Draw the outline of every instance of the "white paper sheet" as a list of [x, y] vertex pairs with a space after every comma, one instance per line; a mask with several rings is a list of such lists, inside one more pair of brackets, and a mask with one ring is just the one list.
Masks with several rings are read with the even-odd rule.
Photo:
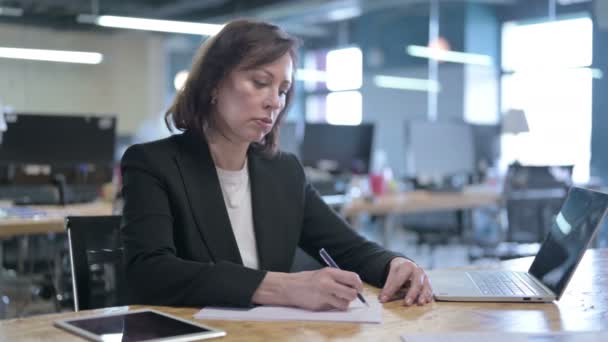
[[483, 332], [473, 332], [459, 333], [455, 332], [453, 333], [417, 333], [400, 335], [403, 342], [458, 342], [481, 341], [504, 342], [587, 342], [608, 341], [608, 332], [558, 332], [536, 333], [520, 333], [498, 332], [493, 333]]
[[349, 309], [345, 311], [311, 311], [297, 308], [274, 306], [260, 306], [246, 309], [234, 308], [207, 307], [202, 309], [193, 316], [197, 319], [238, 320], [267, 321], [321, 321], [344, 322], [369, 323], [382, 323], [382, 306], [376, 297], [366, 297], [369, 307], [357, 300], [351, 302]]

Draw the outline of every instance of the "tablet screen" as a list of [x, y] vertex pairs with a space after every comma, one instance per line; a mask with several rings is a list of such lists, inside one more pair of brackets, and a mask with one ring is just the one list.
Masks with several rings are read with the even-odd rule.
[[67, 320], [58, 323], [58, 325], [76, 333], [82, 333], [82, 331], [94, 336], [96, 340], [107, 341], [142, 341], [154, 339], [168, 339], [196, 334], [197, 339], [208, 337], [224, 336], [222, 331], [218, 336], [219, 331], [158, 313], [154, 311], [146, 310], [145, 311], [125, 312], [125, 313]]

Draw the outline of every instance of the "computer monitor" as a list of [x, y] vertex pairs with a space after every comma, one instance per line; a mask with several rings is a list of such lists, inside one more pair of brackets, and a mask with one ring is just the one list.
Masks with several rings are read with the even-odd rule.
[[301, 159], [304, 166], [324, 169], [335, 174], [344, 174], [348, 173], [361, 174], [369, 173], [372, 146], [374, 133], [374, 125], [370, 123], [364, 123], [356, 126], [338, 125], [315, 123], [307, 123], [305, 127], [303, 140], [301, 150]]
[[406, 124], [406, 149], [407, 167], [409, 176], [418, 177], [444, 178], [456, 175], [471, 174], [475, 171], [475, 163], [472, 128], [464, 123], [412, 121]]
[[58, 115], [27, 113], [5, 113], [6, 127], [0, 143], [0, 166], [2, 175], [0, 183], [46, 183], [53, 175], [62, 174], [68, 184], [98, 184], [110, 181], [112, 177], [112, 170], [114, 163], [114, 154], [116, 134], [116, 117], [108, 115], [103, 116], [95, 115]]
[[113, 163], [116, 131], [116, 118], [112, 116], [94, 116], [48, 115], [24, 113], [9, 113], [4, 115], [7, 127], [0, 145], [0, 163], [72, 165], [76, 163]]
[[473, 136], [475, 156], [475, 165], [479, 168], [480, 166], [491, 167], [495, 166], [500, 156], [500, 134], [501, 132], [500, 125], [484, 124], [470, 124]]

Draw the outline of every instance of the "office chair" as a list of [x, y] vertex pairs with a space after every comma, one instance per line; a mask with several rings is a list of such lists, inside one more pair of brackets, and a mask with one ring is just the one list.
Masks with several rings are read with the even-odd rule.
[[556, 215], [559, 211], [572, 181], [572, 166], [524, 166], [517, 163], [510, 165], [505, 179], [504, 194], [504, 203], [508, 225], [501, 242], [489, 249], [485, 249], [481, 255], [474, 256], [470, 255], [471, 260], [481, 257], [491, 257], [503, 260], [535, 255], [550, 229]]
[[121, 216], [68, 216], [66, 220], [66, 229], [68, 237], [70, 262], [72, 277], [72, 285], [75, 311], [105, 307], [124, 305], [127, 300], [125, 271], [123, 261], [123, 249], [120, 234], [120, 226]]
[[507, 221], [506, 231], [501, 231], [500, 241], [495, 245], [481, 246], [481, 250], [475, 250], [468, 254], [471, 261], [481, 258], [496, 258], [504, 260], [535, 255], [551, 228], [555, 217], [559, 211], [572, 182], [573, 165], [555, 166], [525, 166], [518, 163], [510, 164], [505, 178], [503, 195]]
[[[524, 166], [517, 164], [509, 165], [505, 185], [505, 200], [508, 222], [508, 228], [505, 240], [512, 242], [542, 242], [551, 227], [554, 217], [558, 212], [572, 182], [572, 166]], [[562, 178], [556, 177], [554, 171], [558, 171]]]

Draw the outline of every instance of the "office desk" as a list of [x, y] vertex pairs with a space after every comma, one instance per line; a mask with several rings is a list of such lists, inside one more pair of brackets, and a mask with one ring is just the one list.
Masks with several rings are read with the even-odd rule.
[[443, 210], [449, 210], [470, 209], [480, 207], [497, 205], [501, 199], [500, 193], [493, 191], [481, 191], [443, 192], [436, 192], [421, 190], [416, 191], [386, 194], [370, 200], [359, 198], [345, 204], [341, 212], [347, 217], [351, 217], [363, 213], [374, 215], [401, 214], [425, 212]]
[[[100, 202], [68, 205], [66, 206], [29, 206], [28, 208], [41, 211], [44, 215], [37, 217], [16, 217], [0, 218], [0, 240], [15, 237], [26, 237], [29, 235], [53, 233], [65, 233], [65, 217], [71, 215], [86, 215], [90, 216], [101, 215], [110, 215], [112, 212], [112, 204], [109, 202]], [[24, 257], [27, 253], [28, 245], [28, 239], [24, 238], [20, 240], [20, 252], [18, 258], [18, 264], [17, 269], [21, 274], [24, 269]], [[0, 243], [0, 267], [2, 264], [2, 259], [3, 255], [2, 246]], [[0, 268], [0, 275], [3, 270]]]
[[472, 187], [460, 192], [436, 192], [419, 190], [415, 191], [390, 194], [383, 195], [370, 200], [361, 198], [355, 199], [345, 204], [341, 211], [342, 215], [355, 223], [359, 215], [363, 214], [376, 215], [384, 217], [384, 246], [388, 247], [388, 243], [394, 227], [393, 219], [395, 215], [448, 210], [464, 210], [485, 207], [496, 206], [500, 204], [501, 198], [501, 194], [496, 190]]
[[0, 218], [0, 239], [16, 236], [51, 233], [60, 233], [65, 231], [65, 217], [71, 215], [86, 215], [90, 216], [97, 215], [110, 215], [112, 212], [112, 204], [109, 202], [95, 202], [93, 203], [78, 204], [63, 206], [31, 206], [32, 209], [41, 210], [46, 214], [44, 216], [31, 218], [19, 218], [15, 217], [5, 218]]
[[[489, 331], [532, 332], [565, 331], [595, 331], [608, 328], [607, 320], [608, 314], [608, 249], [588, 251], [573, 278], [564, 296], [559, 302], [538, 304], [530, 303], [462, 303], [436, 302], [425, 306], [402, 307], [398, 301], [384, 305], [383, 324], [324, 323], [316, 322], [268, 322], [204, 321], [204, 323], [227, 331], [227, 336], [219, 341], [309, 341], [332, 340], [375, 341], [398, 341], [401, 334], [420, 332]], [[54, 320], [91, 314], [92, 310], [78, 313], [55, 314], [29, 318], [0, 321], [0, 341], [80, 341], [82, 340], [52, 326]], [[188, 308], [152, 307], [154, 308], [190, 320], [198, 308]], [[501, 263], [498, 267], [508, 267], [525, 271], [533, 259], [524, 258]], [[364, 291], [368, 294], [378, 294], [378, 289], [367, 286]], [[142, 306], [132, 306], [133, 310]]]

